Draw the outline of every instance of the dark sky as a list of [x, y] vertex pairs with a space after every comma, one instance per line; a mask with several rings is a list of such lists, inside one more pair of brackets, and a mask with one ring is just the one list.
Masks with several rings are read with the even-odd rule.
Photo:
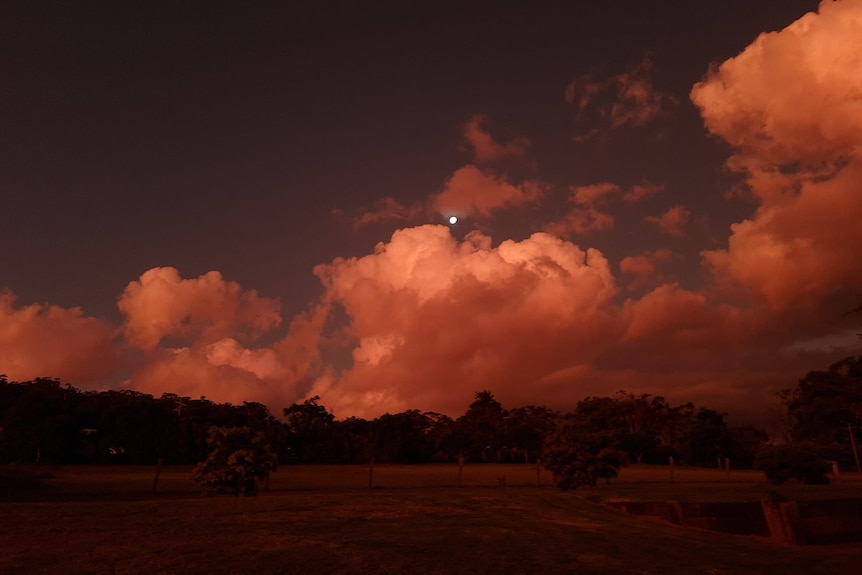
[[[770, 156], [744, 132], [768, 112], [728, 112], [745, 106], [731, 92], [743, 76], [724, 73], [725, 100], [694, 103], [689, 94], [717, 66], [742, 53], [762, 32], [777, 32], [819, 6], [815, 0], [697, 2], [672, 0], [585, 2], [282, 2], [276, 3], [4, 2], [0, 10], [0, 197], [2, 201], [0, 288], [17, 296], [6, 321], [28, 307], [47, 317], [50, 305], [113, 326], [116, 371], [91, 378], [95, 385], [130, 385], [156, 392], [139, 377], [128, 379], [156, 353], [185, 346], [191, 355], [228, 336], [256, 354], [287, 335], [291, 320], [310, 306], [335, 304], [324, 322], [329, 335], [315, 343], [325, 356], [365, 358], [365, 343], [387, 349], [383, 356], [422, 369], [407, 351], [411, 336], [405, 325], [367, 328], [355, 291], [337, 292], [338, 278], [324, 287], [311, 270], [339, 258], [371, 256], [378, 242], [395, 242], [392, 232], [443, 223], [445, 198], [461, 168], [470, 165], [517, 187], [536, 181], [542, 197], [468, 210], [450, 232], [458, 242], [474, 229], [491, 238], [491, 254], [506, 240], [522, 242], [538, 231], [556, 234], [565, 244], [600, 250], [618, 287], [604, 312], [624, 322], [658, 285], [680, 290], [716, 314], [733, 306], [735, 322], [748, 310], [770, 310], [782, 321], [760, 319], [749, 335], [768, 346], [768, 353], [850, 328], [780, 314], [777, 292], [756, 270], [773, 269], [737, 255], [767, 253], [734, 247], [730, 224], [763, 217], [771, 197], [749, 171], [729, 172], [724, 163], [735, 152], [808, 174], [804, 158]], [[189, 281], [215, 269], [223, 279], [280, 306], [280, 326], [244, 340], [213, 313], [178, 312], [178, 328], [166, 328], [159, 348], [135, 348], [129, 317], [116, 306], [130, 282], [156, 267], [171, 267]], [[296, 398], [310, 390], [352, 389], [350, 364], [294, 369], [287, 358], [303, 346], [285, 343], [290, 352], [273, 348], [283, 374], [254, 381], [263, 389], [290, 388], [290, 392], [249, 391], [252, 397]], [[788, 275], [818, 294], [812, 309], [836, 311], [858, 296], [857, 266], [816, 283]], [[592, 374], [633, 351], [621, 344], [565, 365], [554, 353], [550, 371], [533, 370], [512, 387], [535, 386], [587, 366]], [[367, 410], [416, 401], [444, 409], [426, 394], [410, 395], [387, 383], [377, 399], [344, 400], [345, 409]], [[467, 355], [462, 378], [485, 360], [473, 341], [430, 352], [436, 362]], [[483, 163], [480, 150], [465, 133], [471, 121], [496, 146], [524, 143]], [[796, 92], [792, 58], [775, 65], [775, 93]], [[613, 214], [614, 225], [578, 231], [566, 216], [573, 209], [586, 218]], [[607, 195], [579, 204], [573, 188], [605, 183], [618, 187]], [[730, 250], [726, 273], [711, 274], [701, 250]], [[639, 371], [676, 372], [669, 364], [632, 365], [607, 381], [613, 387]], [[769, 54], [790, 53], [795, 37], [787, 32], [763, 58], [769, 76]], [[363, 214], [381, 214], [384, 197], [399, 215], [356, 225]], [[661, 190], [629, 206], [624, 195], [639, 185]], [[25, 365], [37, 344], [7, 356], [8, 365]], [[647, 278], [660, 263], [665, 274], [624, 288], [623, 277]], [[791, 137], [764, 119], [767, 140]], [[630, 324], [593, 337], [623, 338]], [[819, 368], [820, 356], [786, 364]], [[766, 360], [755, 369], [762, 380], [771, 378]], [[735, 353], [725, 337], [716, 358]], [[702, 382], [713, 391], [732, 376]], [[473, 192], [452, 190], [455, 206]], [[857, 0], [842, 0], [841, 9], [858, 10]], [[234, 328], [253, 324], [234, 313]], [[804, 51], [822, 39], [798, 40]], [[623, 258], [644, 255], [624, 270]], [[799, 334], [782, 338], [776, 332], [793, 329]], [[501, 352], [499, 342], [481, 344]]]
[[[387, 195], [406, 202], [434, 193], [467, 156], [458, 151], [457, 127], [474, 113], [487, 114], [506, 131], [532, 138], [542, 178], [563, 187], [603, 181], [676, 180], [669, 192], [705, 205], [716, 196], [725, 150], [703, 137], [703, 124], [686, 94], [711, 65], [739, 52], [762, 31], [779, 29], [818, 5], [816, 1], [613, 2], [433, 3], [368, 2], [213, 3], [204, 7], [179, 3], [5, 2], [2, 17], [2, 184], [5, 246], [0, 253], [0, 282], [22, 301], [82, 307], [90, 314], [113, 317], [116, 298], [128, 281], [153, 266], [173, 266], [189, 277], [215, 269], [298, 312], [318, 289], [310, 269], [339, 255], [362, 255], [391, 230], [352, 234], [330, 216], [332, 209], [357, 209]], [[655, 150], [644, 149], [643, 137], [592, 148], [572, 144], [573, 118], [562, 96], [567, 83], [585, 74], [612, 75], [637, 65], [647, 54], [655, 63], [655, 86], [681, 99], [671, 140]]]

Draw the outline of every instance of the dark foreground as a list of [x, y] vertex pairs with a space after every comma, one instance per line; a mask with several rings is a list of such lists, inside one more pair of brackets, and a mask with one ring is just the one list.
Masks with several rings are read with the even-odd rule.
[[625, 514], [600, 504], [594, 492], [561, 492], [549, 486], [517, 485], [503, 489], [487, 486], [383, 487], [376, 489], [274, 490], [253, 498], [205, 498], [181, 491], [129, 498], [35, 501], [0, 501], [0, 573], [407, 573], [544, 574], [566, 573], [690, 575], [797, 574], [856, 575], [862, 562], [862, 546], [853, 544], [797, 547], [776, 545], [765, 539], [723, 534], [665, 524]]

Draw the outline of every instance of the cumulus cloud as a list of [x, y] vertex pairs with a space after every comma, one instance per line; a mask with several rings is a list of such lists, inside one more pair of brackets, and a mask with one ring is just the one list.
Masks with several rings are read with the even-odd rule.
[[[792, 384], [802, 373], [855, 350], [835, 349], [834, 326], [817, 305], [837, 289], [862, 291], [862, 225], [862, 75], [858, 74], [862, 39], [862, 0], [830, 1], [781, 32], [762, 35], [739, 56], [713, 68], [691, 93], [710, 131], [734, 147], [728, 167], [741, 173], [758, 204], [750, 218], [733, 226], [727, 248], [702, 253], [706, 267], [715, 272], [716, 284], [690, 290], [666, 277], [674, 256], [668, 249], [646, 249], [619, 261], [619, 274], [640, 289], [623, 292], [604, 255], [561, 238], [614, 227], [611, 207], [634, 204], [662, 190], [648, 183], [625, 190], [609, 182], [569, 188], [569, 213], [548, 232], [498, 243], [475, 231], [459, 242], [444, 225], [403, 228], [362, 257], [338, 258], [314, 269], [324, 293], [266, 346], [257, 338], [280, 327], [279, 304], [212, 273], [184, 280], [174, 268], [154, 268], [129, 284], [117, 303], [126, 321], [121, 330], [138, 359], [126, 386], [157, 394], [169, 391], [221, 401], [261, 401], [277, 408], [316, 393], [339, 416], [367, 416], [413, 408], [461, 414], [476, 390], [491, 389], [506, 406], [542, 403], [566, 409], [586, 395], [608, 395], [621, 388], [738, 411], [772, 404], [775, 390]], [[16, 379], [55, 374], [75, 382], [109, 376], [116, 354], [112, 338], [120, 329], [77, 310], [38, 305], [16, 308], [9, 292], [0, 297], [0, 371]], [[567, 97], [580, 114], [610, 128], [647, 125], [671, 100], [653, 89], [646, 67], [598, 83], [586, 78], [571, 85]], [[471, 164], [458, 170], [417, 212], [483, 216], [537, 202], [544, 188], [537, 182], [517, 183]], [[493, 141], [481, 116], [463, 127], [479, 162], [513, 156], [517, 147]], [[692, 214], [679, 204], [649, 221], [670, 235], [681, 235]], [[414, 210], [384, 199], [365, 221], [404, 221]], [[724, 283], [747, 290], [731, 304], [718, 299]], [[810, 343], [830, 341], [828, 351]]]
[[660, 249], [652, 251], [647, 251], [635, 256], [628, 256], [622, 259], [619, 264], [620, 272], [633, 277], [636, 286], [643, 285], [650, 283], [662, 283], [664, 277], [661, 272], [661, 268], [673, 260], [673, 253], [667, 249]]
[[453, 214], [459, 216], [467, 215], [474, 216], [488, 216], [498, 210], [526, 205], [536, 202], [543, 194], [543, 185], [536, 181], [527, 181], [520, 184], [511, 183], [505, 178], [480, 169], [472, 164], [459, 169], [448, 179], [439, 193], [433, 195], [430, 200], [431, 211], [446, 215]]
[[341, 413], [378, 413], [421, 405], [450, 412], [460, 408], [473, 390], [490, 386], [512, 401], [525, 399], [536, 391], [532, 384], [548, 372], [579, 362], [588, 362], [602, 334], [612, 328], [605, 309], [617, 291], [607, 261], [597, 250], [586, 251], [546, 234], [536, 234], [521, 242], [505, 241], [494, 249], [489, 238], [475, 232], [459, 244], [443, 226], [425, 226], [397, 231], [388, 243], [379, 245], [374, 254], [360, 258], [340, 259], [314, 270], [325, 287], [327, 301], [344, 308], [354, 343], [352, 368], [320, 379], [308, 394], [318, 394]]
[[662, 232], [667, 235], [673, 237], [678, 238], [683, 236], [684, 229], [691, 219], [691, 213], [689, 209], [682, 205], [675, 205], [667, 210], [662, 216], [651, 216], [644, 218], [644, 221], [650, 224], [657, 225]]
[[[601, 129], [617, 129], [625, 126], [642, 127], [648, 124], [671, 106], [676, 104], [677, 100], [672, 95], [658, 91], [654, 88], [651, 77], [652, 61], [646, 57], [637, 67], [629, 71], [598, 81], [588, 74], [572, 82], [566, 87], [565, 96], [566, 102], [575, 108], [577, 121], [600, 126]], [[584, 140], [600, 132], [598, 127], [575, 139]]]
[[703, 252], [705, 260], [718, 276], [728, 278], [750, 289], [778, 310], [802, 301], [815, 301], [838, 286], [857, 290], [862, 289], [862, 260], [858, 256], [858, 246], [862, 244], [862, 112], [862, 79], [859, 56], [862, 51], [862, 0], [845, 0], [838, 2], [822, 2], [818, 13], [809, 13], [781, 31], [761, 35], [739, 55], [712, 69], [690, 94], [701, 111], [708, 129], [735, 148], [727, 167], [744, 174], [751, 193], [761, 203], [752, 218], [733, 226], [727, 249]]
[[294, 390], [284, 385], [285, 380], [280, 377], [280, 365], [271, 349], [251, 350], [243, 348], [235, 340], [228, 338], [201, 347], [159, 348], [151, 352], [140, 368], [124, 383], [125, 387], [157, 396], [167, 392], [175, 393], [182, 397], [206, 397], [214, 401], [240, 404], [245, 401], [255, 401], [271, 405], [277, 409], [287, 399], [295, 396]]
[[0, 293], [0, 373], [5, 373], [9, 379], [23, 381], [41, 377], [55, 377], [71, 383], [97, 384], [110, 376], [117, 365], [117, 352], [114, 341], [116, 330], [108, 321], [85, 316], [81, 308], [64, 308], [52, 305], [34, 304], [22, 307], [15, 307], [16, 296], [8, 290]]
[[245, 291], [236, 283], [224, 280], [219, 272], [212, 271], [194, 279], [182, 279], [175, 268], [161, 267], [148, 270], [136, 281], [130, 282], [119, 299], [118, 306], [125, 318], [124, 335], [130, 346], [146, 350], [155, 349], [166, 337], [208, 341], [216, 341], [232, 334], [248, 339], [253, 339], [279, 326], [281, 322], [279, 301], [259, 297], [255, 290]]
[[[564, 407], [589, 394], [610, 394], [621, 388], [636, 392], [660, 393], [679, 401], [695, 400], [720, 408], [772, 401], [776, 389], [806, 369], [799, 353], [781, 355], [792, 326], [766, 313], [710, 301], [704, 293], [684, 289], [674, 282], [660, 284], [642, 296], [618, 302], [619, 291], [607, 261], [599, 251], [580, 247], [542, 232], [521, 241], [506, 240], [495, 247], [490, 237], [475, 232], [459, 243], [443, 225], [401, 229], [371, 254], [357, 258], [339, 258], [314, 270], [324, 287], [324, 304], [341, 309], [346, 320], [352, 364], [342, 369], [329, 369], [317, 377], [307, 396], [317, 395], [340, 416], [357, 415], [371, 417], [384, 413], [417, 407], [455, 414], [461, 412], [476, 389], [491, 389], [506, 406], [538, 402]], [[621, 265], [625, 274], [647, 279], [673, 257], [666, 249], [627, 258]]]
[[505, 143], [500, 143], [493, 138], [489, 131], [491, 124], [489, 117], [483, 114], [474, 114], [462, 127], [462, 136], [473, 151], [475, 162], [480, 163], [494, 162], [505, 159], [519, 158], [525, 155], [530, 145], [529, 139], [522, 137], [515, 138]]

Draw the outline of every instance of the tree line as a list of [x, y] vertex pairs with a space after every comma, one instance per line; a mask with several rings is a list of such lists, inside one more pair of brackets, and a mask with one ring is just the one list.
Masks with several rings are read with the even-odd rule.
[[[636, 395], [622, 391], [610, 397], [588, 397], [579, 402], [573, 411], [564, 413], [537, 404], [505, 409], [488, 390], [478, 391], [464, 413], [456, 418], [433, 412], [410, 410], [370, 420], [354, 417], [339, 420], [315, 397], [283, 409], [281, 418], [275, 417], [264, 404], [249, 402], [238, 405], [166, 394], [158, 398], [134, 391], [83, 391], [49, 378], [13, 383], [0, 375], [0, 462], [71, 464], [153, 464], [160, 460], [167, 464], [193, 464], [204, 460], [208, 454], [207, 439], [211, 427], [245, 427], [264, 436], [281, 463], [366, 463], [373, 457], [378, 463], [420, 463], [463, 459], [478, 462], [533, 462], [540, 457], [550, 462], [564, 451], [570, 459], [577, 449], [594, 458], [600, 478], [603, 458], [614, 463], [667, 463], [670, 456], [679, 464], [715, 466], [729, 458], [735, 468], [750, 468], [758, 451], [769, 439], [764, 431], [752, 425], [730, 426], [721, 412], [689, 403], [674, 405], [661, 396]], [[782, 417], [789, 441], [815, 444], [829, 458], [849, 467], [853, 461], [849, 431], [862, 427], [862, 358], [849, 357], [822, 371], [809, 372], [794, 388], [781, 392]]]

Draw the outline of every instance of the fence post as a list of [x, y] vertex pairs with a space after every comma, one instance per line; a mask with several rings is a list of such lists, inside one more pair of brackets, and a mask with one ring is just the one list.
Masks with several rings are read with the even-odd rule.
[[155, 473], [152, 489], [153, 493], [156, 493], [159, 479], [160, 471], [162, 466], [163, 460], [162, 458], [158, 458]]

